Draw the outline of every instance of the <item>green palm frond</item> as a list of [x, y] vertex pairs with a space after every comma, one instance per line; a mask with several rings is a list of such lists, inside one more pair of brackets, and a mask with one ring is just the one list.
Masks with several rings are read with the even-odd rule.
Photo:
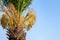
[[10, 3], [13, 3], [15, 7], [18, 11], [21, 15], [22, 13], [22, 12], [28, 8], [32, 1], [33, 0], [13, 0], [15, 1], [11, 0], [4, 0], [4, 2], [3, 0], [4, 4], [8, 6]]

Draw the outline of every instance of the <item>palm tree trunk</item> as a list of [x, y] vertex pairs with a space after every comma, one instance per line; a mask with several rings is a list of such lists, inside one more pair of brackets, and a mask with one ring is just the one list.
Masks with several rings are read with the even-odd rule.
[[12, 30], [8, 29], [7, 33], [8, 37], [9, 40], [26, 40], [26, 34], [23, 29], [22, 27], [15, 27], [14, 30]]

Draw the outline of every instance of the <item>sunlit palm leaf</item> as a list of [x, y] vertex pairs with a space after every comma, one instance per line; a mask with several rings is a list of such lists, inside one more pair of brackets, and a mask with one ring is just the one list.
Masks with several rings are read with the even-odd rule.
[[26, 29], [29, 30], [30, 30], [31, 27], [32, 29], [32, 26], [35, 22], [36, 21], [36, 17], [34, 13], [35, 12], [31, 10], [31, 12], [30, 10], [26, 16], [26, 23], [25, 21]]
[[[9, 7], [6, 10], [3, 11], [6, 13], [4, 15], [7, 15], [7, 22], [8, 22], [9, 28], [12, 28], [13, 29], [13, 27], [15, 27], [15, 26], [21, 26], [21, 27], [24, 26], [24, 21], [25, 21], [25, 18], [23, 16], [20, 16], [15, 8], [13, 4], [10, 4]], [[2, 24], [5, 22], [4, 20], [6, 20], [6, 18], [5, 19], [3, 19], [3, 17], [2, 17], [3, 20], [2, 21], [4, 21], [4, 22], [2, 22]], [[6, 17], [6, 16], [5, 16]], [[6, 24], [6, 23], [5, 24]]]

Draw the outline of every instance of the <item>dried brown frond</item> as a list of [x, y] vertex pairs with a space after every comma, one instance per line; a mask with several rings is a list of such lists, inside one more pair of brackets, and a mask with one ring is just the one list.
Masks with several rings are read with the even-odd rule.
[[1, 20], [1, 24], [3, 28], [6, 28], [7, 22], [6, 14], [5, 16], [3, 13]]

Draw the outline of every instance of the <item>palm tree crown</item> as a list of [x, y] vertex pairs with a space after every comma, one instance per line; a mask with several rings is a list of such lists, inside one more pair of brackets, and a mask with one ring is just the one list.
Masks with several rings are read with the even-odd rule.
[[26, 37], [24, 30], [22, 29], [26, 29], [27, 31], [31, 30], [29, 29], [32, 28], [32, 24], [33, 26], [36, 20], [36, 16], [34, 11], [32, 10], [28, 11], [25, 17], [23, 16], [22, 15], [23, 11], [27, 9], [31, 3], [33, 1], [31, 0], [13, 0], [15, 1], [11, 0], [2, 0], [1, 7], [2, 5], [2, 10], [4, 13], [3, 15], [2, 13], [1, 24], [4, 29], [8, 29], [7, 34], [9, 36], [9, 40], [25, 40], [25, 35]]

